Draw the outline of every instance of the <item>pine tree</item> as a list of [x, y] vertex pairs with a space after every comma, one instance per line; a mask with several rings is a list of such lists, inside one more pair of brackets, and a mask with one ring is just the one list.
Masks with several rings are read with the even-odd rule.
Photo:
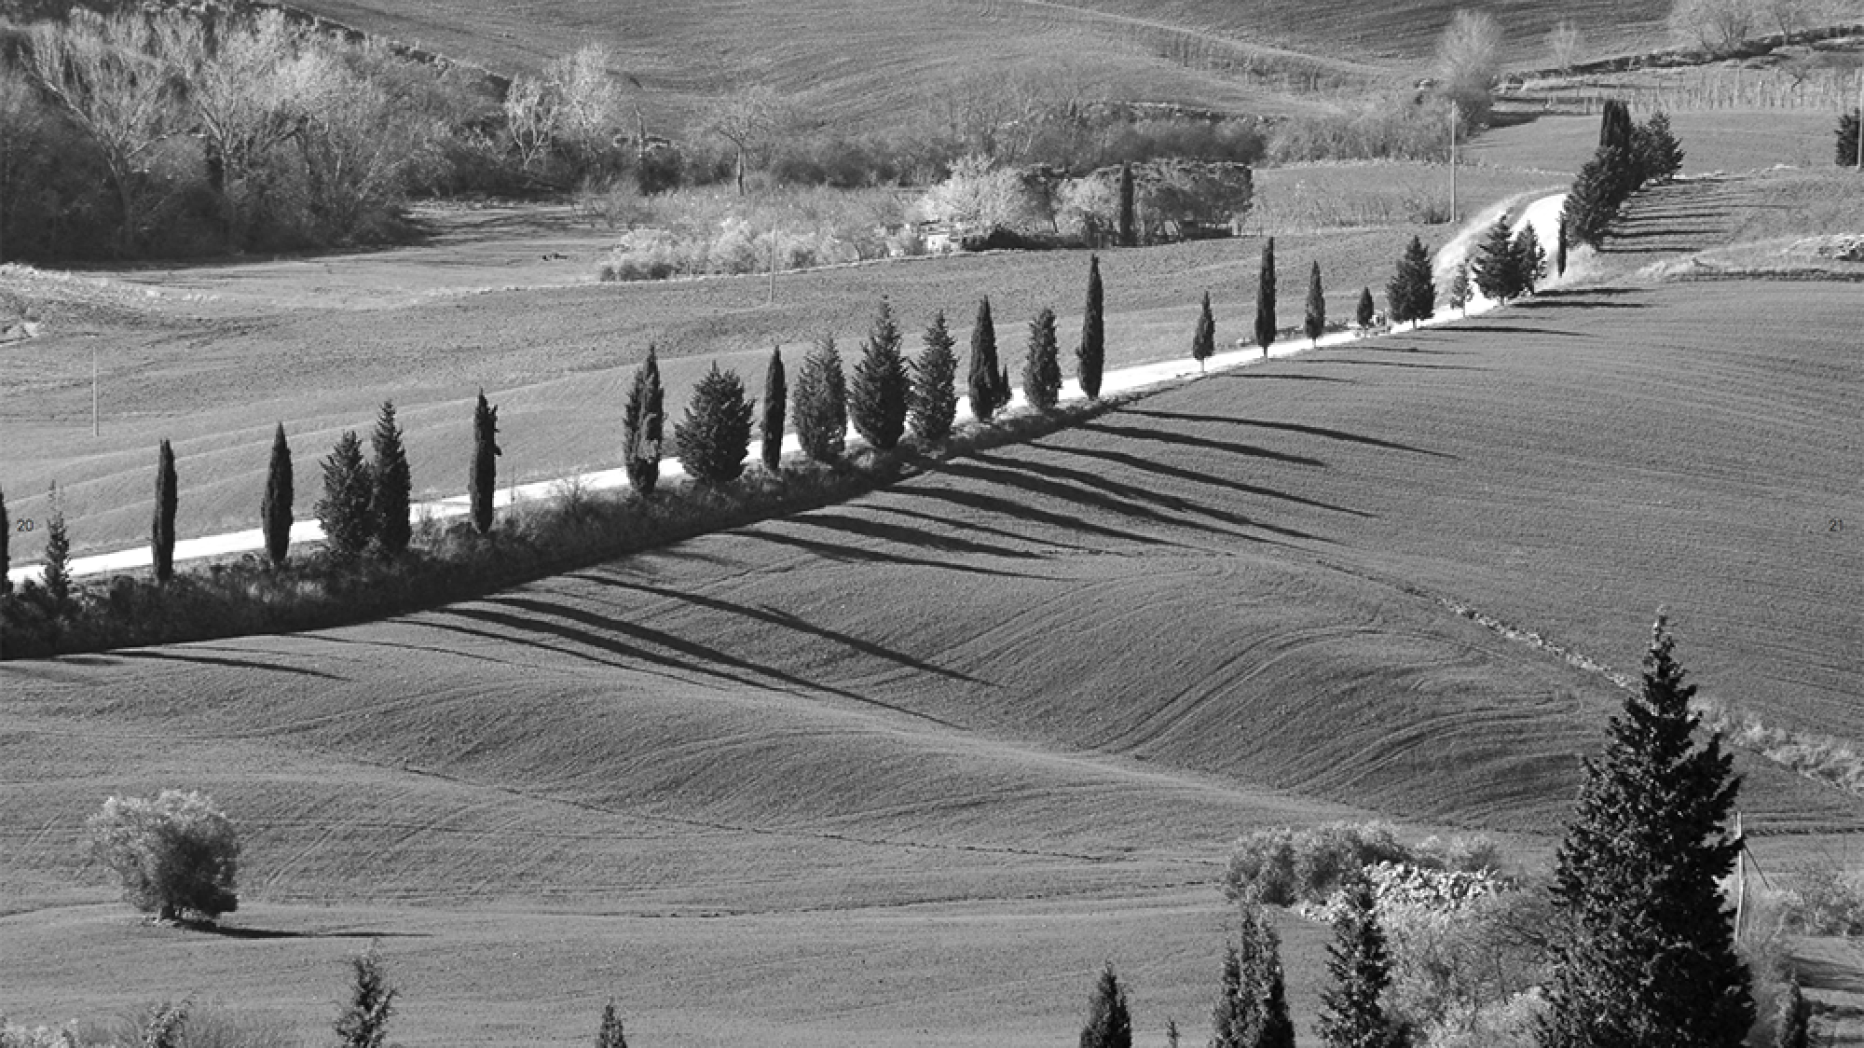
[[774, 474], [780, 470], [788, 395], [786, 375], [779, 347], [774, 346], [767, 370], [764, 389], [763, 410], [759, 430], [761, 459], [765, 469]]
[[1108, 963], [1100, 975], [1090, 1002], [1089, 1018], [1081, 1033], [1079, 1042], [1080, 1048], [1132, 1048], [1132, 1027], [1130, 1011], [1125, 992], [1118, 980], [1112, 965]]
[[895, 448], [904, 432], [911, 393], [911, 378], [901, 350], [901, 336], [887, 300], [883, 298], [848, 387], [848, 408], [854, 428], [875, 449], [885, 451]]
[[1667, 113], [1659, 111], [1653, 113], [1639, 130], [1638, 140], [1641, 156], [1638, 165], [1646, 180], [1662, 183], [1669, 182], [1680, 171], [1685, 154], [1673, 133]]
[[1511, 245], [1512, 267], [1517, 294], [1532, 295], [1545, 275], [1547, 267], [1545, 253], [1540, 244], [1536, 229], [1532, 222], [1527, 222], [1516, 235]]
[[1429, 256], [1419, 237], [1414, 236], [1401, 259], [1387, 290], [1389, 317], [1394, 324], [1409, 321], [1416, 323], [1432, 317], [1435, 307], [1435, 288]]
[[352, 959], [353, 980], [349, 1002], [334, 1025], [340, 1048], [384, 1048], [387, 1024], [393, 1012], [393, 1003], [398, 991], [387, 982], [376, 950], [373, 944], [368, 950]]
[[1409, 1042], [1405, 1029], [1386, 1014], [1381, 999], [1390, 982], [1390, 965], [1385, 936], [1379, 925], [1370, 885], [1362, 878], [1354, 878], [1343, 890], [1344, 907], [1334, 925], [1335, 942], [1329, 946], [1327, 966], [1332, 986], [1322, 993], [1322, 1012], [1318, 1025], [1318, 1034], [1327, 1048], [1401, 1048]]
[[955, 383], [957, 368], [953, 339], [948, 330], [944, 314], [941, 310], [934, 316], [923, 337], [924, 347], [914, 366], [914, 384], [910, 422], [915, 437], [926, 446], [939, 446], [948, 439], [955, 418], [957, 399]]
[[345, 431], [322, 466], [324, 494], [314, 508], [325, 536], [327, 549], [337, 557], [347, 559], [362, 555], [378, 530], [373, 511], [374, 483], [370, 468], [363, 458], [360, 441], [354, 431]]
[[493, 520], [493, 498], [496, 486], [496, 457], [503, 453], [497, 442], [497, 408], [489, 405], [481, 388], [476, 403], [473, 424], [473, 454], [469, 479], [470, 518], [475, 529], [482, 535], [489, 533]]
[[1490, 228], [1478, 248], [1474, 263], [1476, 285], [1484, 297], [1498, 303], [1505, 303], [1519, 295], [1519, 272], [1513, 239], [1510, 230], [1510, 216], [1505, 210]]
[[178, 481], [172, 444], [164, 438], [159, 445], [151, 544], [154, 575], [158, 583], [165, 585], [172, 579], [174, 572], [173, 562], [176, 539], [176, 516], [178, 508]]
[[604, 1008], [596, 1040], [596, 1048], [628, 1048], [622, 1021], [617, 1012], [612, 998]]
[[1030, 406], [1043, 411], [1052, 409], [1058, 401], [1062, 378], [1059, 364], [1055, 314], [1051, 309], [1044, 307], [1031, 322], [1026, 358], [1022, 376], [1024, 392]]
[[1001, 389], [994, 328], [988, 296], [980, 300], [972, 335], [968, 379], [969, 400], [973, 415], [979, 422], [988, 422], [995, 413], [1007, 403], [1007, 398], [999, 399]]
[[1245, 906], [1238, 941], [1226, 949], [1219, 996], [1212, 1013], [1213, 1035], [1210, 1048], [1293, 1048], [1294, 1031], [1287, 1005], [1283, 972], [1279, 956], [1279, 938], [1260, 907]]
[[688, 474], [700, 483], [721, 484], [737, 479], [742, 473], [751, 435], [754, 406], [747, 398], [742, 381], [735, 372], [721, 371], [715, 361], [709, 371], [698, 383], [683, 418], [675, 427], [675, 438], [681, 463]]
[[0, 597], [12, 592], [12, 584], [8, 573], [10, 569], [10, 542], [11, 526], [5, 505], [4, 492], [0, 489]]
[[623, 411], [623, 462], [630, 484], [637, 496], [647, 499], [653, 495], [659, 478], [664, 436], [664, 391], [658, 366], [656, 346], [650, 344], [646, 358], [634, 373]]
[[1200, 365], [1200, 373], [1204, 372], [1206, 361], [1215, 353], [1215, 327], [1209, 292], [1205, 291], [1194, 333], [1191, 355]]
[[1467, 316], [1467, 304], [1470, 298], [1471, 287], [1470, 278], [1470, 262], [1464, 259], [1455, 269], [1448, 290], [1448, 304], [1453, 308], [1460, 310], [1463, 316]]
[[1692, 737], [1701, 719], [1689, 706], [1696, 689], [1685, 682], [1664, 617], [1654, 627], [1640, 692], [1626, 697], [1622, 715], [1610, 718], [1603, 755], [1587, 762], [1575, 814], [1557, 853], [1553, 895], [1556, 920], [1550, 1007], [1539, 1034], [1543, 1048], [1732, 1048], [1741, 1044], [1755, 1017], [1747, 970], [1736, 954], [1731, 921], [1717, 883], [1734, 868], [1742, 842], [1727, 831], [1739, 784], [1717, 732], [1699, 746]]
[[49, 487], [49, 503], [46, 522], [47, 536], [43, 552], [44, 560], [42, 583], [49, 597], [55, 614], [62, 614], [70, 598], [71, 579], [70, 570], [70, 543], [63, 508], [63, 502], [55, 481]]
[[819, 463], [833, 463], [844, 450], [847, 425], [846, 385], [840, 357], [832, 336], [824, 334], [806, 356], [792, 394], [792, 414], [799, 441], [806, 456]]
[[1274, 240], [1271, 236], [1267, 241], [1262, 251], [1257, 288], [1257, 305], [1254, 326], [1254, 333], [1256, 342], [1266, 358], [1270, 346], [1274, 342], [1277, 329], [1276, 312], [1276, 280], [1274, 250]]
[[408, 547], [412, 538], [411, 470], [392, 401], [383, 401], [371, 439], [372, 460], [371, 467], [374, 483], [372, 511], [375, 517], [377, 545], [381, 552], [391, 557], [401, 555]]
[[1563, 209], [1559, 215], [1556, 240], [1555, 265], [1557, 276], [1563, 277], [1567, 267], [1570, 238], [1567, 212]]
[[1104, 292], [1097, 254], [1091, 255], [1087, 295], [1080, 342], [1077, 349], [1077, 376], [1084, 395], [1090, 399], [1097, 399], [1101, 388], [1104, 368], [1105, 335], [1104, 328]]
[[1859, 147], [1860, 119], [1859, 110], [1854, 109], [1841, 114], [1836, 132], [1835, 160], [1837, 165], [1843, 167], [1859, 167]]
[[287, 559], [292, 521], [294, 494], [294, 479], [290, 451], [281, 421], [276, 428], [260, 510], [265, 549], [273, 566], [282, 566]]
[[1131, 163], [1122, 165], [1119, 189], [1118, 235], [1120, 246], [1129, 248], [1137, 245], [1136, 212], [1136, 189]]
[[1355, 316], [1355, 321], [1358, 327], [1362, 329], [1368, 328], [1372, 325], [1375, 315], [1375, 306], [1374, 299], [1369, 287], [1364, 287], [1356, 305]]
[[1598, 247], [1604, 240], [1622, 205], [1635, 186], [1630, 183], [1630, 165], [1622, 149], [1602, 148], [1581, 169], [1570, 190], [1563, 208], [1572, 241]]
[[1311, 264], [1310, 277], [1304, 322], [1304, 332], [1317, 349], [1318, 340], [1325, 331], [1326, 319], [1326, 307], [1319, 263], [1316, 261]]

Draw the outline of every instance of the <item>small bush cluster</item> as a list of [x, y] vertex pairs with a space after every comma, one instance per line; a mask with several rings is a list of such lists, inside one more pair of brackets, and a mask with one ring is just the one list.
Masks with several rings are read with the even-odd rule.
[[1478, 874], [1495, 869], [1499, 851], [1492, 841], [1479, 835], [1453, 838], [1447, 843], [1432, 839], [1414, 847], [1399, 842], [1394, 826], [1383, 822], [1351, 823], [1341, 822], [1304, 829], [1281, 827], [1251, 833], [1234, 846], [1220, 887], [1230, 900], [1289, 906], [1298, 902], [1324, 903], [1345, 880], [1361, 875], [1369, 868], [1382, 863], [1397, 867]]

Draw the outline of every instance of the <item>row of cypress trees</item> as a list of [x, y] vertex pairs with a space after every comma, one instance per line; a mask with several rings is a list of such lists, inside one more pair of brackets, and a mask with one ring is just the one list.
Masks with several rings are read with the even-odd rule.
[[1679, 171], [1685, 154], [1673, 134], [1666, 114], [1657, 110], [1641, 126], [1633, 121], [1627, 104], [1619, 100], [1607, 101], [1603, 112], [1599, 145], [1595, 155], [1581, 169], [1567, 196], [1562, 224], [1570, 241], [1600, 247], [1629, 196], [1647, 184], [1667, 182]]

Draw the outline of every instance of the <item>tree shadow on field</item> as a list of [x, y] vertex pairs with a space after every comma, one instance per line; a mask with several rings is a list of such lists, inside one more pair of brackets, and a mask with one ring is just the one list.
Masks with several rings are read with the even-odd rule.
[[1516, 305], [1521, 312], [1537, 312], [1570, 309], [1584, 310], [1607, 309], [1625, 310], [1650, 308], [1646, 302], [1619, 302], [1594, 300], [1586, 296], [1575, 294], [1562, 295], [1554, 292], [1539, 292], [1532, 298]]
[[302, 676], [335, 681], [348, 679], [320, 670], [263, 662], [251, 659], [223, 657], [201, 654], [205, 649], [189, 647], [162, 650], [142, 649], [123, 650], [116, 653], [118, 659], [188, 663], [228, 668], [256, 670]]
[[1377, 515], [1322, 501], [1315, 500], [1188, 469], [1117, 451], [1076, 447], [1052, 446], [1044, 450], [1092, 459], [1176, 479], [1294, 503], [1314, 508], [1351, 515], [1365, 519], [1375, 519]]
[[1103, 422], [1094, 422], [1080, 427], [1083, 431], [1099, 433], [1136, 440], [1156, 442], [1216, 451], [1296, 465], [1328, 468], [1326, 463], [1314, 458], [1273, 451], [1253, 445], [1201, 437], [1179, 432], [1107, 424]]
[[[914, 484], [896, 487], [891, 493], [897, 496], [938, 501], [979, 512], [1045, 525], [1067, 533], [1095, 535], [1105, 539], [1150, 546], [1178, 546], [1162, 538], [1088, 522], [1078, 517], [1037, 509], [1021, 502], [971, 490]], [[928, 473], [952, 472], [953, 461], [928, 465]]]
[[[876, 520], [851, 513], [819, 510], [786, 519], [786, 523], [827, 528], [917, 548], [926, 548], [955, 554], [1025, 560], [1043, 560], [1039, 554], [997, 547], [922, 528]], [[988, 456], [979, 454], [972, 457], [983, 458]]]
[[177, 924], [185, 929], [222, 938], [240, 940], [347, 939], [432, 938], [432, 933], [371, 931], [295, 931], [219, 924], [209, 921], [182, 921]]
[[[1334, 358], [1314, 360], [1312, 364], [1318, 366], [1336, 365], [1334, 366], [1381, 367], [1426, 370], [1457, 370], [1477, 372], [1487, 372], [1494, 369], [1465, 365], [1421, 363], [1412, 363], [1397, 361]], [[1478, 329], [1463, 329], [1473, 333]]]
[[1531, 335], [1567, 338], [1598, 339], [1599, 335], [1586, 332], [1565, 331], [1546, 328], [1515, 325], [1484, 325], [1464, 329], [1473, 334], [1498, 334]]
[[762, 526], [738, 532], [738, 538], [760, 540], [801, 550], [827, 560], [843, 563], [872, 563], [924, 568], [1001, 578], [1035, 579], [1041, 576], [1001, 569], [989, 568], [947, 560], [937, 560], [862, 548], [843, 543], [819, 541], [775, 530], [775, 524], [793, 525], [806, 522], [801, 518], [791, 518], [779, 521], [765, 522]]
[[1216, 374], [1207, 377], [1221, 380], [1292, 381], [1338, 383], [1352, 384], [1353, 380], [1334, 376], [1266, 372], [1258, 368], [1245, 368]]
[[1237, 425], [1299, 434], [1454, 460], [1455, 456], [1405, 444], [1351, 433], [1341, 430], [1299, 424], [1262, 421], [1254, 419], [1180, 412], [1129, 409], [1125, 414], [1168, 420]]

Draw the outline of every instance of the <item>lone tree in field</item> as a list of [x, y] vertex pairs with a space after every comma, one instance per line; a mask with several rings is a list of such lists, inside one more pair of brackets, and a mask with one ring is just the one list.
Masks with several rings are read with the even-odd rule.
[[384, 400], [371, 439], [372, 457], [371, 470], [374, 482], [372, 511], [377, 525], [376, 541], [381, 552], [388, 556], [399, 556], [408, 548], [412, 535], [411, 502], [412, 486], [410, 466], [392, 402]]
[[1540, 243], [1537, 231], [1532, 222], [1527, 222], [1515, 236], [1511, 246], [1515, 282], [1518, 295], [1533, 295], [1539, 283], [1546, 276], [1547, 264], [1545, 252]]
[[470, 516], [474, 527], [481, 536], [490, 532], [493, 520], [493, 497], [496, 485], [496, 458], [503, 453], [497, 442], [497, 408], [489, 405], [482, 390], [478, 394], [473, 423], [474, 440], [473, 455], [469, 480]]
[[675, 427], [675, 437], [681, 462], [687, 473], [700, 483], [717, 485], [736, 480], [742, 473], [751, 435], [754, 405], [748, 401], [742, 381], [735, 372], [721, 371], [715, 361], [696, 387], [683, 419]]
[[1191, 356], [1200, 364], [1200, 374], [1204, 372], [1207, 360], [1215, 353], [1215, 326], [1209, 292], [1206, 290], [1203, 295], [1199, 315], [1194, 332]]
[[1024, 393], [1030, 405], [1036, 409], [1046, 411], [1052, 409], [1058, 401], [1062, 378], [1059, 362], [1055, 314], [1051, 309], [1044, 307], [1031, 322], [1026, 356], [1022, 376]]
[[1466, 259], [1456, 267], [1447, 291], [1448, 305], [1459, 310], [1463, 316], [1467, 317], [1467, 304], [1470, 298], [1470, 263]]
[[646, 359], [635, 371], [623, 411], [623, 452], [624, 466], [632, 489], [641, 498], [652, 497], [659, 478], [664, 432], [664, 392], [658, 367], [656, 347], [650, 344]]
[[923, 335], [923, 349], [914, 365], [913, 374], [914, 379], [910, 423], [914, 437], [927, 446], [941, 445], [948, 439], [954, 422], [957, 404], [956, 381], [957, 365], [953, 339], [948, 331], [944, 312], [937, 312]]
[[369, 949], [351, 960], [353, 976], [350, 997], [335, 1025], [339, 1048], [385, 1048], [388, 1022], [393, 1012], [393, 1003], [398, 991], [388, 983], [381, 964], [377, 948], [373, 943]]
[[774, 474], [780, 468], [788, 395], [786, 374], [779, 347], [774, 346], [767, 370], [764, 390], [763, 409], [759, 430], [761, 459], [765, 469]]
[[1274, 342], [1277, 328], [1276, 315], [1276, 280], [1274, 250], [1274, 240], [1271, 236], [1267, 241], [1262, 251], [1257, 288], [1257, 306], [1254, 327], [1255, 340], [1266, 358], [1270, 346]]
[[71, 577], [69, 564], [70, 546], [62, 499], [55, 481], [49, 485], [49, 502], [46, 521], [47, 535], [43, 553], [44, 560], [42, 582], [56, 614], [64, 611], [70, 597]]
[[1003, 382], [999, 369], [995, 335], [989, 300], [986, 295], [980, 302], [972, 334], [968, 376], [968, 396], [973, 415], [979, 422], [988, 422], [997, 411], [1007, 404], [1008, 398], [1001, 395]]
[[1317, 260], [1311, 264], [1303, 331], [1310, 339], [1313, 345], [1317, 349], [1318, 340], [1325, 331], [1326, 321], [1326, 305], [1319, 264]]
[[267, 478], [261, 504], [261, 519], [265, 548], [269, 559], [274, 566], [282, 566], [287, 558], [290, 541], [294, 495], [294, 477], [290, 451], [282, 422], [277, 425], [269, 462]]
[[210, 920], [237, 909], [236, 877], [240, 850], [234, 826], [210, 798], [201, 793], [166, 790], [154, 798], [111, 796], [87, 822], [93, 858], [119, 875], [126, 900], [142, 912], [156, 913], [161, 920], [176, 920], [190, 913]]
[[151, 544], [154, 574], [158, 584], [166, 585], [174, 576], [175, 523], [178, 506], [178, 481], [172, 444], [164, 438], [159, 445]]
[[1473, 262], [1476, 286], [1485, 297], [1497, 303], [1506, 303], [1520, 294], [1520, 273], [1514, 240], [1511, 234], [1509, 215], [1505, 210], [1490, 227], [1478, 248]]
[[1080, 340], [1077, 350], [1077, 376], [1084, 395], [1090, 399], [1098, 398], [1102, 383], [1105, 351], [1104, 308], [1104, 291], [1097, 255], [1091, 255], [1087, 294]]
[[896, 447], [904, 433], [911, 395], [911, 380], [906, 361], [901, 351], [901, 336], [887, 299], [883, 298], [864, 344], [861, 358], [855, 366], [848, 390], [848, 408], [854, 428], [875, 449], [885, 451]]
[[1130, 162], [1122, 165], [1118, 196], [1119, 205], [1118, 218], [1118, 236], [1120, 246], [1129, 248], [1137, 245], [1136, 201], [1135, 182]]
[[1355, 324], [1362, 329], [1369, 328], [1373, 323], [1376, 313], [1373, 295], [1369, 287], [1363, 287], [1357, 303], [1355, 311]]
[[596, 1039], [596, 1048], [628, 1048], [622, 1021], [617, 1012], [615, 1002], [611, 999], [604, 1008]]
[[1385, 1012], [1381, 998], [1392, 980], [1385, 936], [1379, 925], [1370, 885], [1362, 877], [1353, 879], [1344, 890], [1344, 907], [1334, 924], [1335, 942], [1329, 946], [1327, 966], [1332, 986], [1322, 993], [1322, 1010], [1317, 1029], [1323, 1043], [1330, 1048], [1403, 1048], [1410, 1042], [1405, 1028]]
[[1741, 1044], [1755, 1017], [1747, 970], [1735, 952], [1732, 923], [1717, 882], [1732, 871], [1742, 844], [1728, 826], [1740, 782], [1716, 732], [1699, 746], [1693, 736], [1701, 718], [1689, 706], [1696, 689], [1684, 681], [1663, 616], [1654, 625], [1640, 692], [1626, 697], [1622, 714], [1609, 720], [1604, 754], [1588, 762], [1573, 821], [1557, 853], [1553, 893], [1556, 921], [1550, 1007], [1539, 1034], [1542, 1048], [1589, 1048], [1596, 1045], [1636, 1045], [1642, 1048], [1732, 1048]]
[[1393, 324], [1409, 321], [1415, 324], [1431, 317], [1435, 308], [1435, 288], [1429, 256], [1419, 237], [1414, 236], [1401, 259], [1387, 289], [1389, 317]]
[[1212, 1010], [1212, 1048], [1294, 1048], [1294, 1029], [1288, 1010], [1282, 965], [1279, 956], [1279, 938], [1259, 905], [1245, 905], [1238, 942], [1226, 949], [1218, 998]]
[[848, 423], [844, 371], [832, 335], [823, 335], [806, 356], [792, 394], [794, 423], [802, 449], [807, 457], [814, 461], [827, 464], [836, 461], [844, 449]]
[[1080, 1035], [1079, 1048], [1132, 1048], [1132, 1027], [1130, 1011], [1125, 992], [1118, 980], [1112, 965], [1108, 963], [1100, 975], [1090, 1002], [1089, 1017]]
[[[323, 498], [316, 504], [315, 513], [324, 533], [327, 547], [332, 554], [342, 559], [354, 558], [364, 553], [378, 528], [373, 511], [374, 484], [368, 464], [364, 461], [359, 440], [354, 431], [345, 431], [323, 464]], [[474, 497], [475, 509], [478, 501], [476, 491]]]

